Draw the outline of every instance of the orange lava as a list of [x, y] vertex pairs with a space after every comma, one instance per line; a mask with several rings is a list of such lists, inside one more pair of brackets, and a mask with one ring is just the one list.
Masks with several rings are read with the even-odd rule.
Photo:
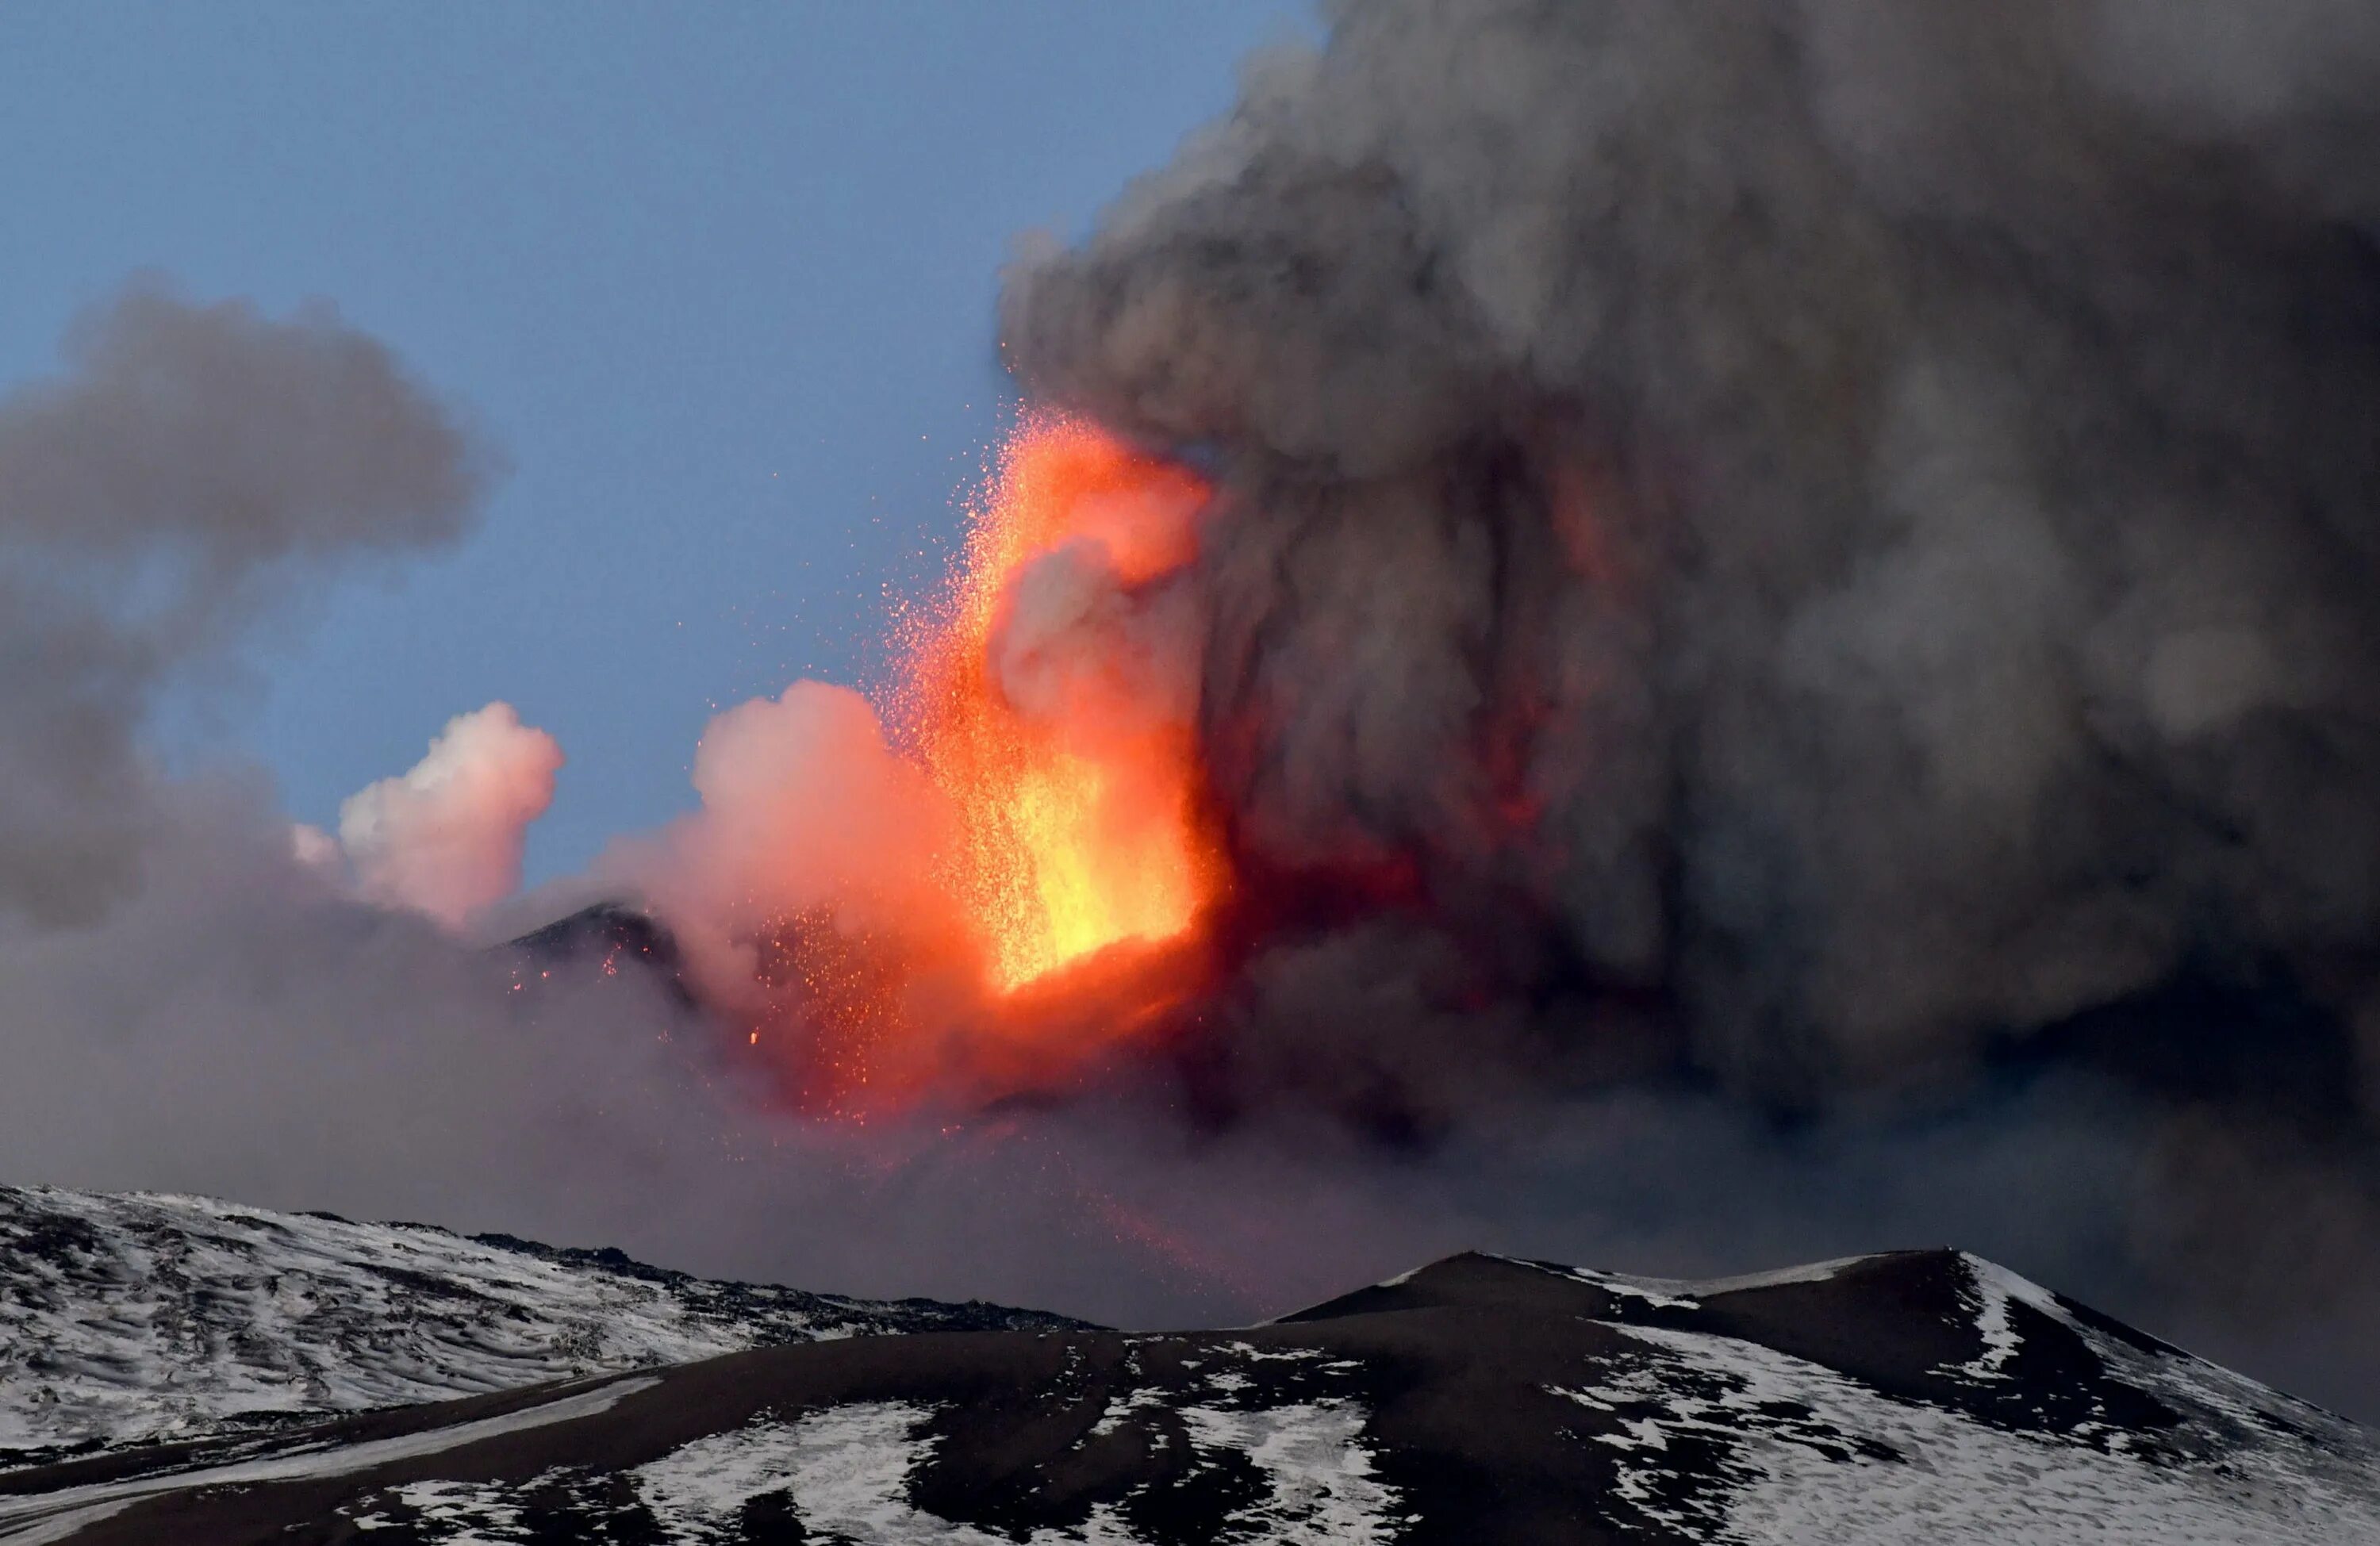
[[958, 818], [942, 878], [978, 932], [991, 985], [1005, 995], [1116, 945], [1170, 942], [1190, 930], [1221, 888], [1222, 864], [1197, 821], [1198, 774], [1188, 709], [1162, 690], [1168, 663], [1147, 649], [1139, 605], [1189, 562], [1204, 484], [1185, 469], [1140, 454], [1092, 426], [1065, 417], [1028, 416], [1002, 449], [993, 480], [972, 510], [962, 562], [941, 605], [910, 621], [894, 720]]

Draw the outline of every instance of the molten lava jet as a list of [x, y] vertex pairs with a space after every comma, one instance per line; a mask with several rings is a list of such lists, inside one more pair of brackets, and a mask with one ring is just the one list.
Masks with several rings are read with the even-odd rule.
[[941, 608], [913, 628], [894, 718], [958, 815], [957, 850], [945, 856], [946, 880], [979, 932], [993, 984], [1013, 991], [1113, 945], [1165, 943], [1187, 932], [1220, 891], [1223, 865], [1197, 822], [1198, 775], [1188, 703], [1188, 664], [1169, 631], [1165, 590], [1192, 557], [1192, 521], [1208, 489], [1185, 469], [1139, 454], [1082, 420], [1039, 415], [1025, 420], [1001, 453], [996, 478], [972, 513], [962, 566]]
[[873, 710], [856, 694], [813, 682], [715, 720], [697, 764], [730, 899], [759, 925], [744, 931], [762, 1000], [735, 1033], [806, 1110], [855, 1117], [928, 1094], [964, 1105], [1066, 1081], [1100, 1052], [1142, 1033], [1208, 978], [1207, 926], [1227, 888], [1229, 867], [1208, 825], [1195, 725], [1195, 614], [1187, 587], [1206, 484], [1188, 469], [1141, 453], [1082, 420], [1037, 414], [1020, 421], [973, 506], [960, 559], [943, 592], [902, 620], [894, 679]]

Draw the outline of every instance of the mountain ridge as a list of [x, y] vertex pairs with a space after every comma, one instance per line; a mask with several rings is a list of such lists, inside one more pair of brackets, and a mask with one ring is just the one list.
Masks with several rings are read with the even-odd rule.
[[105, 1546], [170, 1540], [186, 1546], [286, 1542], [612, 1541], [625, 1546], [755, 1546], [785, 1541], [969, 1546], [1202, 1546], [1206, 1541], [1900, 1543], [1921, 1521], [1927, 1540], [2014, 1545], [2173, 1541], [2308, 1546], [2380, 1540], [2380, 1443], [2353, 1423], [2180, 1351], [1975, 1256], [1948, 1249], [1862, 1256], [1717, 1280], [1670, 1281], [1474, 1252], [1452, 1256], [1259, 1326], [1212, 1332], [1123, 1333], [1050, 1324], [792, 1342], [429, 1407], [370, 1412], [285, 1434], [234, 1435], [0, 1474], [0, 1540]]
[[327, 1213], [285, 1214], [195, 1196], [0, 1187], [0, 1471], [124, 1445], [206, 1437], [703, 1357], [783, 1341], [929, 1329], [1082, 1326], [1068, 1318], [972, 1301], [879, 1300], [698, 1276], [638, 1262], [614, 1249], [555, 1248], [503, 1235], [465, 1236], [431, 1224], [359, 1223]]

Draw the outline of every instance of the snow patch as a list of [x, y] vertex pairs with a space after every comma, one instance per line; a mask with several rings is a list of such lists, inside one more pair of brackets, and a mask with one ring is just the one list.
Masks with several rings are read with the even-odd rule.
[[1318, 1359], [1327, 1356], [1322, 1350], [1309, 1347], [1293, 1347], [1261, 1349], [1247, 1342], [1237, 1340], [1218, 1345], [1215, 1351], [1230, 1353], [1247, 1361], [1298, 1361]]
[[2005, 1368], [2022, 1347], [2022, 1337], [2015, 1330], [2010, 1305], [2021, 1300], [2046, 1310], [2059, 1320], [2069, 1319], [2043, 1291], [2015, 1274], [1980, 1258], [1961, 1257], [1973, 1293], [1970, 1301], [1975, 1308], [1975, 1326], [1984, 1347], [1975, 1359], [1951, 1371], [1978, 1382], [2005, 1380]]
[[[527, 1539], [520, 1508], [506, 1500], [506, 1490], [496, 1484], [430, 1480], [395, 1489], [392, 1495], [415, 1514], [419, 1524], [441, 1531], [433, 1539], [443, 1546], [487, 1546]], [[367, 1531], [397, 1527], [395, 1522], [377, 1513], [357, 1517], [356, 1528]]]
[[[765, 1418], [734, 1432], [699, 1439], [632, 1473], [640, 1497], [673, 1542], [692, 1546], [716, 1540], [754, 1499], [783, 1492], [808, 1532], [861, 1546], [1016, 1546], [1016, 1540], [921, 1511], [908, 1498], [911, 1477], [932, 1455], [935, 1440], [919, 1432], [934, 1412], [913, 1403], [856, 1403], [807, 1414], [790, 1422]], [[1229, 1540], [1281, 1546], [1358, 1546], [1392, 1540], [1399, 1522], [1396, 1492], [1374, 1476], [1371, 1455], [1360, 1439], [1366, 1414], [1351, 1402], [1330, 1402], [1255, 1411], [1191, 1407], [1181, 1413], [1198, 1450], [1245, 1455], [1268, 1480], [1266, 1498], [1231, 1516]], [[1079, 1528], [1037, 1528], [1022, 1546], [1142, 1546], [1113, 1506], [1101, 1504]], [[1101, 1431], [1151, 1400], [1136, 1394], [1111, 1403]]]
[[1265, 1477], [1269, 1488], [1265, 1501], [1232, 1515], [1232, 1523], [1251, 1533], [1234, 1538], [1293, 1546], [1357, 1546], [1393, 1540], [1399, 1529], [1398, 1493], [1374, 1475], [1371, 1454], [1360, 1438], [1367, 1416], [1361, 1407], [1350, 1401], [1329, 1401], [1250, 1410], [1185, 1407], [1180, 1412], [1198, 1449], [1244, 1454]]
[[1821, 1539], [1835, 1546], [1900, 1546], [1922, 1519], [1925, 1540], [1946, 1546], [2064, 1546], [2169, 1540], [2207, 1546], [2328, 1546], [2380, 1539], [2380, 1506], [2364, 1470], [2305, 1446], [2272, 1446], [2231, 1455], [2219, 1465], [2152, 1464], [2135, 1455], [1987, 1426], [1949, 1410], [1894, 1400], [1825, 1368], [1749, 1342], [1682, 1330], [1602, 1323], [1648, 1353], [1606, 1371], [1600, 1383], [1548, 1389], [1603, 1413], [1651, 1411], [1598, 1438], [1621, 1455], [1613, 1495], [1649, 1523], [1694, 1538], [1750, 1546], [1793, 1546]]
[[630, 1473], [639, 1497], [674, 1541], [700, 1541], [711, 1539], [712, 1528], [733, 1522], [748, 1502], [792, 1488], [801, 1453], [795, 1429], [772, 1419], [760, 1419], [739, 1430], [698, 1439]]
[[499, 1416], [408, 1434], [338, 1446], [312, 1444], [269, 1458], [114, 1482], [93, 1484], [21, 1497], [0, 1496], [0, 1539], [26, 1546], [59, 1540], [145, 1497], [174, 1492], [345, 1476], [389, 1464], [428, 1456], [505, 1434], [584, 1418], [606, 1411], [625, 1397], [660, 1383], [656, 1378], [623, 1379]]
[[[933, 1410], [905, 1402], [853, 1404], [811, 1413], [791, 1423], [764, 1419], [737, 1431], [695, 1441], [635, 1473], [639, 1494], [674, 1543], [696, 1546], [720, 1539], [716, 1531], [733, 1523], [748, 1502], [777, 1492], [787, 1494], [807, 1533], [861, 1546], [1014, 1546], [1014, 1540], [917, 1510], [906, 1497], [910, 1475], [932, 1452], [933, 1441], [916, 1436]], [[1099, 1510], [1081, 1532], [1034, 1531], [1025, 1546], [1139, 1546], [1107, 1510]]]
[[1102, 1437], [1118, 1431], [1133, 1413], [1164, 1405], [1165, 1394], [1160, 1387], [1142, 1387], [1122, 1396], [1111, 1396], [1100, 1418], [1088, 1431], [1088, 1437]]

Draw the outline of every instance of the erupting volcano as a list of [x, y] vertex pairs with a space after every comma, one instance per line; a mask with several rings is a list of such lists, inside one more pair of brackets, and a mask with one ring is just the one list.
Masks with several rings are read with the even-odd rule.
[[1184, 694], [1167, 690], [1166, 640], [1141, 626], [1164, 610], [1160, 593], [1192, 556], [1192, 521], [1208, 490], [1186, 470], [1137, 453], [1080, 419], [1028, 416], [1003, 448], [993, 482], [973, 510], [961, 568], [940, 609], [914, 622], [892, 716], [956, 815], [957, 842], [939, 865], [979, 936], [993, 984], [1011, 991], [1112, 945], [1167, 941], [1187, 931], [1220, 888], [1221, 864], [1197, 826], [1197, 770]]
[[1065, 1078], [1102, 1049], [1140, 1033], [1202, 969], [1204, 924], [1226, 891], [1230, 869], [1212, 825], [1195, 729], [1196, 613], [1189, 584], [1207, 484], [1186, 467], [1146, 454], [1081, 419], [1034, 413], [1021, 417], [970, 508], [967, 536], [946, 586], [900, 619], [893, 678], [874, 699], [815, 682], [722, 715], [706, 732], [694, 772], [705, 810], [631, 870], [675, 929], [693, 929], [690, 954], [706, 995], [805, 1111], [852, 1116], [934, 1093], [970, 1103]]

